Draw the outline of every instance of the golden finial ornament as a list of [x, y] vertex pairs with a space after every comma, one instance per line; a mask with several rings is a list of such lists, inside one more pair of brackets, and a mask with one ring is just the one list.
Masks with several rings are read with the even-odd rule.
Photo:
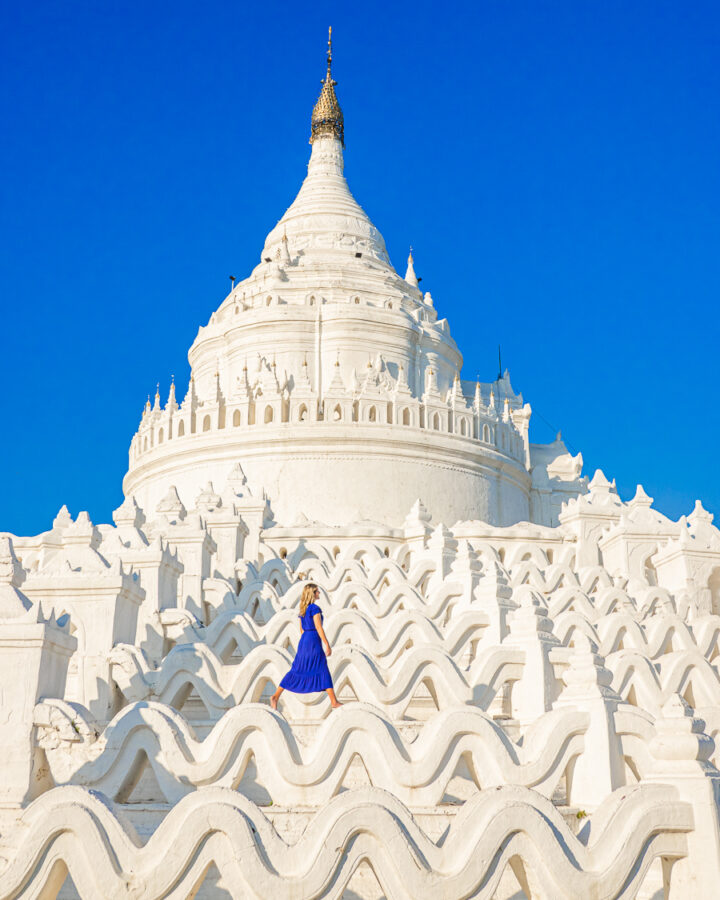
[[313, 143], [316, 138], [325, 135], [335, 136], [344, 147], [344, 121], [342, 112], [334, 90], [336, 83], [333, 79], [331, 71], [332, 53], [332, 30], [330, 26], [329, 31], [327, 57], [327, 71], [319, 97], [313, 110], [311, 121], [311, 132], [310, 143]]

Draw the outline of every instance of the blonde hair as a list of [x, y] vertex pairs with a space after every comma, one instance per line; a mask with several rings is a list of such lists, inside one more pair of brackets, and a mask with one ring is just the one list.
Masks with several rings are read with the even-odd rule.
[[299, 615], [304, 616], [308, 607], [314, 600], [314, 596], [317, 585], [313, 583], [309, 583], [304, 586], [301, 597]]

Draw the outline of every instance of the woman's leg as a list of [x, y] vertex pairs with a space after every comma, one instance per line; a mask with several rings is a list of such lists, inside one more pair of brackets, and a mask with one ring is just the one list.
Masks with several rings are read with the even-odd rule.
[[327, 693], [329, 697], [333, 708], [337, 708], [343, 705], [338, 701], [333, 688], [327, 688]]
[[280, 696], [284, 690], [284, 688], [278, 687], [275, 693], [271, 696], [270, 701], [271, 707], [275, 710], [277, 709], [278, 701]]

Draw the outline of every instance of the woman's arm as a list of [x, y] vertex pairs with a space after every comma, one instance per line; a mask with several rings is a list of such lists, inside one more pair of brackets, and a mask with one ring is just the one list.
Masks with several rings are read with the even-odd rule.
[[322, 624], [322, 618], [320, 613], [316, 613], [313, 617], [313, 621], [317, 631], [325, 648], [325, 655], [330, 658], [332, 651], [323, 629]]

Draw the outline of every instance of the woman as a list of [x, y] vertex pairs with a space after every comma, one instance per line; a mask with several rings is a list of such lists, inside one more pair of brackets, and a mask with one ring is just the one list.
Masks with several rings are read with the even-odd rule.
[[332, 652], [322, 626], [323, 616], [319, 606], [314, 602], [320, 595], [319, 589], [315, 583], [309, 583], [304, 587], [301, 597], [299, 615], [302, 633], [291, 669], [283, 679], [270, 701], [273, 709], [277, 709], [279, 697], [285, 689], [298, 693], [310, 693], [324, 690], [328, 693], [333, 709], [341, 706], [336, 697], [326, 659]]

